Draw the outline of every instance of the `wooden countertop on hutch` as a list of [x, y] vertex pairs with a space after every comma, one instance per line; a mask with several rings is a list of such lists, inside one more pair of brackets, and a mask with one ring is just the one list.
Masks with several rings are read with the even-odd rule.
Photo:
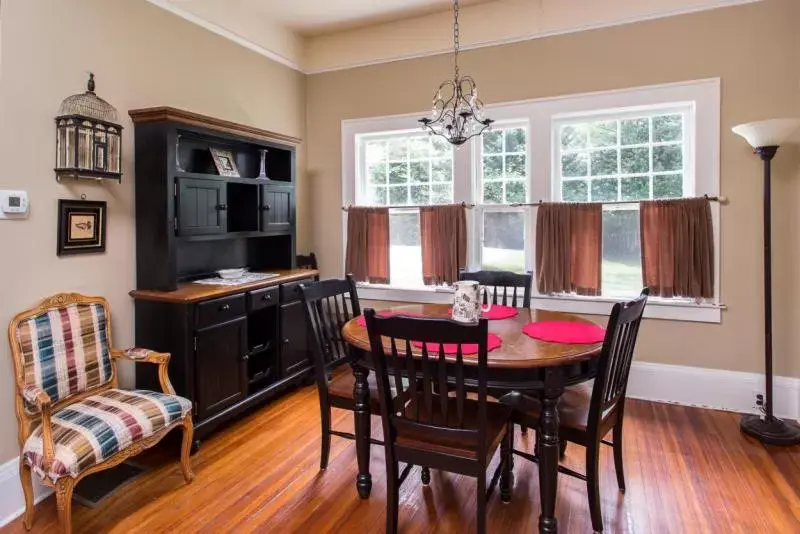
[[318, 275], [319, 271], [310, 269], [295, 269], [291, 270], [270, 270], [280, 276], [245, 284], [229, 286], [196, 284], [189, 282], [180, 283], [175, 291], [142, 290], [132, 290], [128, 294], [135, 299], [165, 302], [186, 303], [196, 302], [213, 298], [225, 296], [282, 284], [299, 280], [311, 278]]

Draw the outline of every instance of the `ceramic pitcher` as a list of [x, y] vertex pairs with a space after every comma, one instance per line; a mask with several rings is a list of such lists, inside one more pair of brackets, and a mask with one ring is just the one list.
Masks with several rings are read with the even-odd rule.
[[485, 306], [481, 305], [486, 288], [475, 281], [464, 280], [453, 283], [455, 291], [452, 312], [452, 319], [456, 321], [467, 323], [474, 323], [478, 322], [481, 313], [489, 310], [492, 306], [491, 301]]

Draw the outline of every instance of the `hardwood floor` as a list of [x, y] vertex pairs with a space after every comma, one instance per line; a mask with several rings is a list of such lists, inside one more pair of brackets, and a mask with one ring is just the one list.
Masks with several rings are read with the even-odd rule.
[[[204, 441], [192, 464], [197, 478], [190, 486], [184, 485], [178, 462], [179, 446], [147, 453], [140, 461], [153, 466], [151, 471], [120, 490], [94, 510], [74, 504], [73, 523], [75, 532], [151, 533], [162, 532], [304, 532], [383, 532], [385, 503], [383, 452], [379, 447], [372, 447], [373, 491], [369, 501], [358, 500], [355, 487], [356, 461], [354, 443], [333, 437], [329, 469], [319, 472], [319, 418], [316, 388], [307, 386], [257, 411]], [[627, 405], [624, 436], [627, 494], [617, 492], [611, 449], [605, 447], [601, 454], [601, 493], [606, 533], [800, 533], [800, 448], [766, 448], [739, 433], [737, 414], [630, 400]], [[455, 475], [433, 472], [431, 485], [423, 488], [416, 469], [401, 489], [400, 532], [473, 533], [476, 482]], [[496, 491], [488, 507], [489, 532], [536, 532], [539, 511], [536, 466], [517, 457], [512, 502], [503, 506]], [[592, 532], [584, 483], [580, 481], [560, 475], [557, 511], [561, 533]], [[55, 501], [50, 497], [37, 508], [32, 532], [57, 532]], [[583, 472], [583, 448], [569, 445], [566, 464]], [[334, 426], [352, 431], [352, 415], [334, 410]], [[20, 519], [0, 530], [0, 534], [25, 532]], [[517, 436], [516, 445], [532, 450], [531, 432], [527, 437]], [[374, 436], [380, 437], [380, 420], [373, 418]]]

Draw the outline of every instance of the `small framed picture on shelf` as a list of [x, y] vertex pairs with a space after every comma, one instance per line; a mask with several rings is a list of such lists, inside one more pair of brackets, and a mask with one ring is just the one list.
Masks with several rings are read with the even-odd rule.
[[233, 154], [230, 150], [225, 150], [213, 148], [209, 148], [211, 154], [219, 175], [231, 177], [240, 177]]
[[105, 252], [106, 240], [106, 215], [107, 203], [103, 201], [70, 200], [60, 199], [58, 203], [59, 216], [58, 221], [57, 256]]

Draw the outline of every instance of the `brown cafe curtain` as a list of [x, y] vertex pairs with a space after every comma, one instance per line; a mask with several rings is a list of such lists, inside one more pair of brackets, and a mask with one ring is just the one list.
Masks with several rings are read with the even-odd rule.
[[650, 289], [651, 295], [670, 297], [714, 298], [714, 262], [713, 229], [710, 202], [707, 198], [688, 198], [682, 199], [641, 202], [640, 209], [641, 244], [643, 283]]
[[536, 232], [536, 263], [537, 285], [539, 293], [576, 293], [580, 295], [599, 295], [601, 286], [602, 236], [602, 211], [603, 207], [601, 203], [544, 203], [538, 206]]
[[356, 280], [385, 284], [389, 284], [389, 253], [390, 247], [389, 220], [389, 208], [374, 208], [352, 207], [348, 209], [347, 229], [346, 272], [352, 274]]
[[458, 270], [466, 265], [466, 252], [467, 244], [465, 207], [461, 204], [452, 205], [420, 207], [420, 224], [423, 271], [423, 280], [426, 285], [432, 285], [451, 284], [458, 280]]

